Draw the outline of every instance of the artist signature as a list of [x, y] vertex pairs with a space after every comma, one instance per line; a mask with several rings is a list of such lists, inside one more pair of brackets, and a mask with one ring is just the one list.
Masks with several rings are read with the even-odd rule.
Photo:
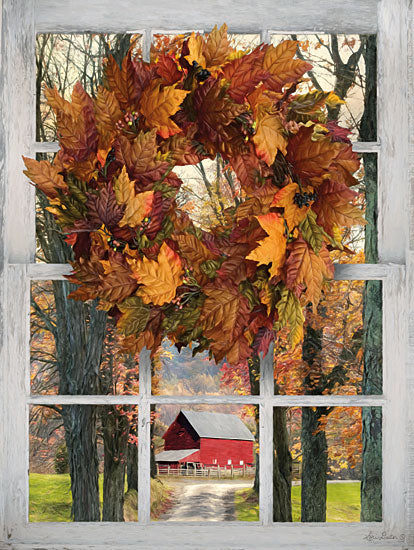
[[402, 543], [405, 541], [405, 534], [395, 535], [384, 531], [380, 534], [378, 534], [370, 533], [365, 536], [364, 539], [370, 542], [376, 542], [390, 540], [398, 541]]

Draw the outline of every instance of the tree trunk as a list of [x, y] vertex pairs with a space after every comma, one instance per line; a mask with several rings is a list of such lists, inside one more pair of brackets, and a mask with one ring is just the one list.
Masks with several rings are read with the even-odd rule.
[[68, 453], [69, 469], [71, 481], [72, 503], [72, 517], [74, 521], [100, 521], [98, 474], [98, 458], [96, 442], [96, 407], [85, 405], [62, 405], [62, 411], [63, 423], [65, 431], [65, 437]]
[[133, 490], [138, 491], [138, 449], [137, 444], [129, 443], [128, 446], [127, 471], [127, 480], [128, 490]]
[[[260, 359], [258, 354], [254, 353], [251, 358], [248, 359], [249, 377], [250, 381], [251, 395], [260, 395]], [[257, 494], [259, 493], [260, 477], [259, 479], [260, 471], [260, 460], [259, 453], [255, 453], [255, 476], [254, 480], [253, 489]], [[255, 423], [256, 433], [255, 437], [257, 442], [259, 441], [259, 414], [258, 407], [255, 407]]]
[[289, 441], [288, 432], [286, 426], [286, 417], [287, 407], [274, 407], [273, 412], [273, 421], [274, 445], [275, 451], [273, 467], [273, 517], [274, 521], [283, 522], [292, 522], [291, 496], [292, 472], [292, 461], [291, 454], [289, 450]]
[[[66, 282], [53, 281], [56, 310], [56, 328], [55, 335], [57, 366], [59, 373], [59, 394], [82, 395], [97, 393], [98, 376], [106, 325], [106, 313], [98, 310], [94, 307], [67, 298], [69, 292], [76, 287]], [[96, 407], [83, 405], [79, 406], [65, 406], [63, 415], [71, 478], [72, 502], [73, 517], [75, 521], [99, 521], [98, 461], [96, 437]]]
[[[362, 439], [363, 445], [361, 491], [361, 521], [382, 521], [382, 408], [371, 407], [362, 407]], [[365, 285], [363, 318], [364, 326], [364, 366], [362, 390], [364, 395], [382, 394], [382, 288], [381, 281], [367, 281]], [[378, 213], [377, 168], [376, 155], [370, 154], [363, 155], [365, 173], [366, 207], [366, 219], [368, 223], [365, 230], [365, 262], [370, 263], [376, 263], [378, 259], [377, 217]], [[360, 135], [361, 140], [366, 141], [375, 140], [377, 135], [376, 124], [376, 36], [368, 36], [364, 56], [366, 67], [366, 88], [364, 112], [361, 122]]]
[[[301, 495], [301, 522], [326, 522], [326, 493], [327, 471], [327, 444], [325, 430], [316, 431], [319, 425], [319, 419], [326, 409], [318, 407], [315, 411], [308, 407], [302, 407], [302, 414], [301, 438], [302, 458]], [[320, 371], [323, 329], [315, 328], [308, 322], [306, 329], [302, 349], [302, 359], [314, 371]], [[306, 390], [306, 393], [321, 394], [326, 382], [322, 378], [320, 384], [314, 388]], [[305, 379], [303, 384], [306, 389], [309, 385], [309, 381]]]
[[115, 406], [112, 407], [104, 406], [101, 416], [102, 428], [102, 433], [104, 444], [104, 469], [103, 492], [103, 504], [102, 521], [124, 521], [124, 504], [125, 478], [129, 432], [129, 420], [125, 411], [121, 411]]
[[326, 522], [326, 498], [327, 494], [326, 483], [326, 478], [328, 463], [327, 446], [326, 435], [324, 430], [317, 431], [319, 424], [319, 419], [328, 412], [325, 407], [317, 407], [315, 412], [311, 407], [302, 407], [302, 414], [301, 442], [303, 459], [302, 470], [301, 493], [301, 522]]

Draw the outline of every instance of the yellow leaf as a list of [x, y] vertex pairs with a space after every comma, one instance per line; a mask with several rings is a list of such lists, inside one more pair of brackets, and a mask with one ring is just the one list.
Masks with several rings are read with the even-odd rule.
[[284, 209], [284, 217], [287, 223], [289, 231], [300, 224], [305, 218], [310, 207], [303, 206], [300, 208], [294, 201], [295, 194], [300, 193], [299, 187], [297, 183], [290, 183], [284, 187], [275, 195], [272, 206], [283, 207]]
[[144, 92], [141, 99], [140, 106], [141, 113], [145, 117], [147, 126], [156, 128], [158, 133], [161, 137], [166, 138], [181, 131], [181, 130], [169, 117], [175, 114], [179, 109], [182, 102], [189, 91], [176, 89], [175, 85], [173, 86], [166, 86], [162, 88], [160, 84], [156, 82], [152, 87], [148, 87]]
[[325, 100], [325, 102], [329, 107], [334, 108], [338, 105], [343, 104], [346, 102], [343, 100], [332, 91], [331, 91], [328, 96]]
[[121, 173], [115, 182], [114, 189], [117, 203], [126, 206], [124, 215], [119, 224], [120, 227], [126, 226], [137, 227], [147, 215], [148, 215], [152, 208], [154, 193], [153, 191], [148, 191], [137, 194], [136, 195], [134, 182], [129, 179], [125, 166], [123, 166]]
[[199, 65], [205, 68], [206, 62], [203, 52], [204, 48], [204, 41], [202, 35], [196, 35], [193, 31], [188, 41], [189, 54], [185, 56], [185, 58], [191, 66], [195, 60]]
[[285, 156], [286, 154], [287, 139], [283, 134], [284, 128], [281, 119], [276, 113], [272, 113], [264, 109], [260, 109], [256, 121], [256, 132], [253, 138], [255, 144], [257, 155], [266, 162], [269, 166], [273, 163], [278, 150], [280, 150]]
[[264, 287], [260, 292], [259, 295], [261, 303], [267, 307], [267, 315], [270, 316], [274, 304], [273, 299], [273, 294], [271, 290], [270, 286], [268, 282], [267, 281]]
[[258, 247], [253, 250], [246, 258], [247, 259], [255, 261], [259, 264], [267, 264], [271, 263], [270, 273], [271, 277], [279, 275], [281, 269], [285, 262], [286, 246], [286, 240], [284, 234], [285, 229], [283, 217], [276, 213], [271, 213], [261, 216], [256, 216], [261, 226], [269, 236], [259, 242]]
[[160, 249], [157, 261], [149, 259], [145, 257], [141, 260], [134, 260], [126, 259], [132, 268], [132, 275], [142, 286], [137, 290], [136, 294], [141, 297], [144, 303], [148, 304], [161, 305], [172, 300], [175, 296], [177, 287], [182, 283], [183, 270], [179, 256], [164, 242]]

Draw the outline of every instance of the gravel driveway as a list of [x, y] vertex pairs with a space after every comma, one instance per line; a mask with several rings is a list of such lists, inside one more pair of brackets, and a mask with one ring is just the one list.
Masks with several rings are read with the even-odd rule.
[[172, 507], [163, 515], [157, 519], [167, 521], [228, 521], [235, 520], [234, 494], [236, 490], [252, 487], [253, 480], [225, 480], [217, 481], [192, 479], [194, 480], [176, 480], [167, 482], [174, 490], [174, 495]]

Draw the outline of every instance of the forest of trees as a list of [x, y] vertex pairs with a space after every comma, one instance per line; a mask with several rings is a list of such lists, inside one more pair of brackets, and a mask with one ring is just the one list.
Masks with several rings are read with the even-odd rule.
[[[277, 407], [274, 411], [274, 521], [292, 521], [292, 458], [299, 458], [302, 464], [301, 492], [301, 521], [326, 522], [326, 489], [328, 477], [336, 470], [358, 468], [361, 482], [361, 521], [382, 521], [381, 486], [381, 408], [367, 407], [352, 411], [337, 407], [304, 407], [300, 409]], [[319, 395], [329, 393], [351, 393], [378, 394], [382, 392], [382, 321], [381, 282], [337, 281], [324, 294], [316, 312], [307, 311], [304, 343], [293, 351], [288, 349], [282, 333], [275, 344], [275, 394]], [[123, 351], [113, 320], [93, 302], [85, 303], [68, 299], [68, 295], [76, 286], [66, 281], [32, 283], [32, 392], [77, 395], [138, 393], [138, 358]], [[31, 413], [33, 441], [46, 438], [54, 430], [63, 430], [67, 452], [72, 494], [73, 521], [124, 521], [124, 480], [131, 491], [138, 489], [137, 412], [133, 406], [60, 405], [46, 407], [33, 407]], [[376, 36], [339, 37], [335, 35], [300, 37], [292, 35], [292, 39], [299, 40], [297, 57], [310, 60], [314, 66], [305, 85], [310, 89], [332, 89], [338, 97], [350, 103], [328, 109], [328, 120], [345, 123], [360, 141], [376, 141]], [[55, 87], [67, 98], [75, 82], [80, 80], [85, 90], [93, 96], [103, 79], [102, 60], [112, 54], [119, 65], [130, 48], [140, 52], [140, 37], [132, 35], [58, 35], [45, 34], [37, 36], [37, 118], [36, 131], [38, 141], [55, 141], [56, 124], [44, 98], [43, 86]], [[260, 358], [257, 352], [246, 363], [235, 368], [209, 361], [207, 355], [198, 356], [197, 373], [186, 349], [180, 353], [166, 342], [153, 361], [153, 392], [177, 394], [232, 392], [257, 395], [259, 391]], [[179, 204], [202, 226], [220, 222], [227, 207], [242, 200], [237, 180], [218, 155], [215, 161], [203, 162], [179, 174], [185, 182]], [[363, 168], [359, 176], [359, 204], [365, 209], [366, 228], [342, 234], [344, 250], [335, 261], [376, 263], [377, 259], [377, 211], [376, 156], [362, 153]], [[64, 263], [72, 259], [72, 251], [47, 208], [48, 199], [38, 190], [36, 228], [38, 261]], [[174, 37], [157, 37], [152, 53], [174, 47]], [[103, 451], [103, 508], [99, 503], [100, 447]], [[259, 456], [258, 452], [254, 488], [259, 491]], [[256, 409], [253, 431], [258, 441], [259, 432], [258, 413]], [[339, 457], [332, 454], [327, 441], [338, 443], [331, 448], [341, 449]], [[175, 362], [169, 372], [168, 362]]]

